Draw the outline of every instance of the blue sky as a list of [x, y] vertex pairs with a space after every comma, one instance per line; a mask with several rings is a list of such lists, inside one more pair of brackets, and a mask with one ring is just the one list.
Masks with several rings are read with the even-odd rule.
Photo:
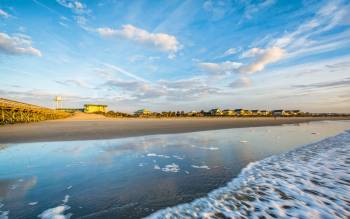
[[53, 107], [53, 98], [57, 95], [63, 96], [63, 107], [78, 107], [86, 103], [99, 103], [108, 104], [110, 109], [129, 112], [145, 107], [155, 111], [170, 110], [206, 110], [216, 107], [224, 108], [273, 109], [285, 108], [316, 112], [350, 112], [350, 2], [309, 0], [299, 1], [276, 0], [254, 1], [245, 0], [217, 1], [130, 1], [108, 0], [104, 1], [70, 0], [0, 0], [0, 96], [21, 101]]

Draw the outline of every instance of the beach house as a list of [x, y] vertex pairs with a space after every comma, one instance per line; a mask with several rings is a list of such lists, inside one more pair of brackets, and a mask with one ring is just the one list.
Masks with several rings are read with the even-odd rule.
[[210, 115], [213, 116], [219, 116], [223, 115], [223, 112], [218, 108], [214, 109], [211, 109], [209, 112]]
[[260, 114], [260, 110], [252, 110], [251, 113], [252, 116], [259, 116]]
[[228, 116], [235, 116], [236, 114], [236, 112], [234, 110], [226, 109], [222, 111], [223, 115]]
[[90, 104], [85, 104], [84, 107], [84, 112], [87, 113], [92, 113], [103, 112], [103, 113], [107, 112], [107, 105]]
[[261, 116], [267, 116], [271, 113], [269, 111], [265, 110], [261, 110], [260, 113]]
[[241, 116], [247, 116], [251, 115], [251, 111], [243, 109], [236, 109], [234, 110], [236, 114], [236, 115]]
[[287, 115], [286, 111], [285, 111], [281, 109], [279, 110], [273, 110], [272, 112], [272, 116], [283, 116]]
[[147, 109], [139, 109], [141, 110], [136, 110], [138, 111], [134, 112], [134, 115], [139, 116], [149, 116], [153, 114], [152, 112]]

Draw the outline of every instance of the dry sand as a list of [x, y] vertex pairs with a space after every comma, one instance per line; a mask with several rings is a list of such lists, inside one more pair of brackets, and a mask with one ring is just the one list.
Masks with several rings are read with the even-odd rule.
[[7, 125], [0, 127], [0, 143], [23, 143], [28, 142], [51, 141], [85, 140], [102, 139], [106, 139], [146, 135], [172, 133], [179, 133], [220, 129], [248, 127], [269, 126], [326, 120], [349, 120], [350, 117], [307, 117], [285, 118], [193, 118], [163, 118], [159, 119], [147, 118], [144, 119], [140, 118], [123, 119], [107, 118], [101, 115], [79, 113], [72, 117], [66, 119], [47, 121], [37, 123], [23, 124]]

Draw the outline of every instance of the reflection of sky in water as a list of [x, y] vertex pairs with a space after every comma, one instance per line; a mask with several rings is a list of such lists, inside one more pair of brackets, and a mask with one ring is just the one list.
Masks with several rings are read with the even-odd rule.
[[[35, 217], [48, 209], [66, 205], [65, 214], [71, 213], [75, 216], [106, 217], [128, 217], [133, 218], [147, 215], [156, 210], [192, 200], [206, 195], [210, 191], [224, 185], [239, 173], [241, 169], [250, 162], [262, 159], [270, 155], [284, 152], [297, 146], [319, 140], [325, 137], [334, 135], [345, 129], [350, 129], [350, 122], [316, 122], [307, 124], [269, 127], [234, 129], [168, 135], [159, 135], [112, 140], [61, 142], [20, 144], [2, 146], [0, 153], [0, 217], [3, 212], [8, 211], [10, 218], [22, 218]], [[70, 197], [64, 202], [65, 197]]]

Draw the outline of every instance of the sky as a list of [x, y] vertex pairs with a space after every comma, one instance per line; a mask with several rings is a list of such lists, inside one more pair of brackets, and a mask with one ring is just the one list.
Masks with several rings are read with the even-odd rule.
[[194, 0], [190, 1], [174, 0], [158, 1], [154, 0], [140, 1], [105, 0], [0, 0], [0, 97], [51, 107], [55, 107], [54, 96], [62, 96], [64, 108], [82, 107], [86, 103], [107, 104], [110, 110], [128, 112], [144, 108], [154, 111], [193, 111], [208, 110], [212, 108], [231, 109], [239, 108], [268, 110], [279, 109], [298, 109], [310, 112], [341, 112], [350, 113], [350, 0], [332, 0], [327, 1], [313, 0], [262, 0], [258, 1], [244, 0]]

